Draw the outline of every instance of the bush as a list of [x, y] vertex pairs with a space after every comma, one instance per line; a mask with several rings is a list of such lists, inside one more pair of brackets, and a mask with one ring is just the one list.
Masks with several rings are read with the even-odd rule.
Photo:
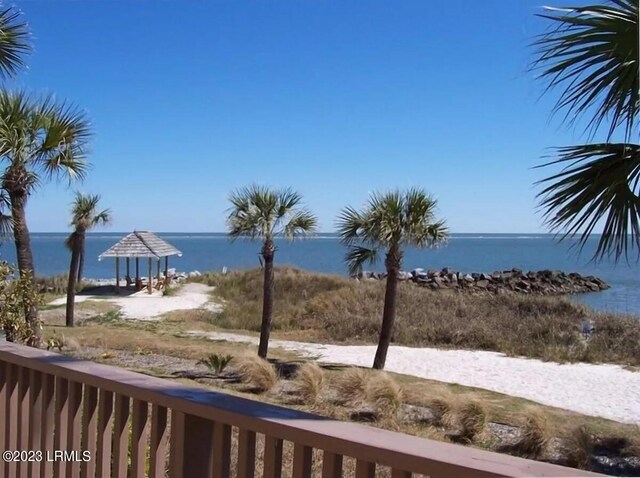
[[237, 367], [237, 370], [243, 382], [251, 386], [253, 390], [260, 393], [269, 391], [278, 383], [278, 375], [274, 366], [266, 360], [256, 356], [249, 356], [241, 359]]
[[571, 429], [563, 438], [564, 452], [566, 463], [569, 466], [582, 469], [589, 469], [594, 446], [594, 442], [592, 437], [585, 426], [578, 426]]
[[544, 454], [547, 444], [552, 436], [548, 422], [544, 414], [536, 409], [532, 409], [525, 412], [521, 425], [521, 433], [520, 437], [513, 448], [519, 455], [534, 459], [538, 459]]
[[7, 262], [0, 262], [0, 326], [4, 332], [7, 341], [29, 343], [35, 334], [37, 328], [41, 328], [40, 321], [34, 324], [27, 321], [26, 312], [37, 306], [39, 302], [39, 296], [34, 287], [32, 276], [28, 271], [16, 279], [14, 270]]
[[301, 399], [308, 404], [314, 404], [318, 402], [324, 385], [324, 372], [316, 363], [308, 362], [300, 366], [295, 376], [294, 382], [296, 386], [296, 390]]
[[334, 382], [334, 387], [340, 402], [347, 404], [357, 404], [365, 399], [365, 394], [368, 378], [367, 374], [363, 369], [355, 367], [351, 367], [346, 370], [339, 373]]
[[442, 422], [454, 429], [459, 439], [466, 442], [471, 442], [481, 437], [485, 430], [488, 420], [486, 408], [482, 403], [476, 400], [466, 400], [458, 399], [447, 411], [443, 416]]
[[201, 360], [197, 363], [204, 365], [212, 371], [213, 371], [215, 375], [220, 375], [228, 365], [233, 359], [233, 355], [226, 355], [218, 354], [214, 353], [209, 355], [204, 359]]
[[379, 372], [374, 374], [370, 374], [366, 386], [366, 395], [367, 401], [374, 405], [378, 416], [391, 418], [396, 417], [399, 410], [403, 403], [403, 391], [400, 385], [388, 374], [384, 372]]

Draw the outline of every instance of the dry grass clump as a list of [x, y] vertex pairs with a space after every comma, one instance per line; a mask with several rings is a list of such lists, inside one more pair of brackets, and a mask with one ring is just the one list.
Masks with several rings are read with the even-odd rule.
[[274, 366], [266, 360], [256, 356], [248, 356], [239, 359], [236, 369], [242, 381], [251, 386], [254, 391], [260, 393], [269, 391], [278, 383], [278, 374]]
[[296, 386], [296, 390], [301, 400], [309, 404], [314, 404], [318, 402], [325, 383], [324, 371], [315, 362], [307, 362], [300, 366], [295, 376], [294, 382]]
[[371, 374], [366, 384], [365, 393], [366, 399], [374, 406], [378, 416], [390, 418], [395, 417], [403, 403], [404, 394], [402, 388], [395, 379], [385, 372], [380, 372], [375, 374]]
[[593, 438], [585, 426], [578, 426], [569, 430], [563, 438], [564, 457], [568, 466], [583, 469], [589, 469], [591, 456], [593, 452], [594, 444]]
[[356, 404], [363, 401], [365, 398], [368, 379], [368, 375], [363, 369], [355, 367], [350, 367], [346, 371], [340, 372], [335, 380], [333, 385], [339, 401], [346, 404]]
[[484, 404], [477, 400], [469, 400], [457, 399], [450, 405], [448, 410], [443, 414], [442, 421], [444, 425], [453, 429], [458, 440], [469, 442], [480, 439], [484, 434], [488, 420], [488, 416], [486, 408]]
[[544, 453], [548, 443], [552, 437], [552, 433], [546, 417], [539, 409], [530, 409], [525, 411], [521, 426], [521, 433], [519, 438], [512, 448], [519, 455], [535, 459], [540, 458]]

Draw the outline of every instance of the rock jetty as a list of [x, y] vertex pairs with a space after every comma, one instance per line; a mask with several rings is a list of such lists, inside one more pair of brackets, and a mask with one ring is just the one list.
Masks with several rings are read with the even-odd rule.
[[[454, 271], [450, 266], [440, 270], [426, 270], [418, 267], [410, 272], [405, 271], [399, 272], [399, 280], [411, 282], [419, 286], [435, 290], [442, 289], [450, 289], [468, 291], [487, 291], [494, 292], [511, 291], [524, 294], [551, 295], [571, 294], [602, 291], [610, 287], [599, 277], [585, 276], [575, 272], [567, 273], [555, 270], [545, 270], [524, 272], [520, 269], [514, 268], [510, 270], [498, 271], [491, 273], [466, 273]], [[386, 278], [386, 273], [362, 272], [353, 277], [360, 280], [378, 280]]]

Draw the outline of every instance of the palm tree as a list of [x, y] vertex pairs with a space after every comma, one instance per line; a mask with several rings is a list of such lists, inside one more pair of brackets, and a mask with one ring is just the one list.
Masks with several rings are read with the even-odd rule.
[[263, 290], [263, 303], [261, 329], [258, 355], [265, 359], [267, 355], [269, 338], [273, 316], [273, 301], [274, 277], [273, 266], [276, 249], [275, 239], [279, 237], [290, 240], [309, 235], [316, 231], [317, 225], [317, 218], [309, 211], [301, 207], [302, 196], [298, 193], [289, 188], [276, 190], [256, 185], [252, 185], [233, 192], [230, 196], [231, 206], [227, 220], [229, 229], [229, 235], [233, 240], [240, 237], [262, 241], [261, 256], [263, 260], [263, 271], [264, 275]]
[[[541, 166], [563, 166], [562, 170], [542, 180], [543, 188], [539, 195], [547, 223], [552, 231], [561, 233], [561, 238], [578, 237], [578, 246], [583, 247], [591, 234], [602, 226], [602, 233], [593, 257], [598, 258], [608, 255], [618, 259], [632, 249], [640, 249], [640, 145], [631, 143], [632, 138], [638, 138], [637, 116], [640, 106], [638, 0], [610, 0], [603, 4], [566, 8], [549, 8], [540, 16], [551, 22], [551, 29], [536, 39], [537, 56], [534, 66], [549, 89], [562, 88], [555, 110], [564, 112], [566, 121], [573, 125], [579, 118], [588, 117], [587, 128], [591, 137], [604, 128], [606, 132], [605, 140], [596, 143], [558, 148], [558, 156]], [[624, 138], [622, 142], [611, 142], [615, 133]]]
[[0, 9], [0, 76], [7, 77], [11, 77], [26, 66], [24, 56], [31, 51], [29, 28], [26, 23], [19, 21], [20, 13], [12, 8]]
[[[56, 103], [50, 96], [42, 99], [33, 98], [21, 92], [0, 91], [0, 185], [8, 198], [11, 214], [13, 233], [17, 256], [18, 269], [21, 276], [27, 271], [35, 275], [33, 257], [26, 217], [26, 207], [29, 197], [40, 183], [56, 178], [71, 180], [83, 178], [86, 172], [85, 151], [90, 131], [89, 124], [83, 113], [64, 103]], [[38, 313], [36, 307], [31, 307], [27, 314], [30, 325], [35, 328]], [[32, 343], [37, 345], [39, 338], [37, 333]]]
[[80, 264], [80, 259], [84, 254], [86, 232], [100, 225], [104, 225], [110, 222], [111, 218], [109, 209], [98, 211], [99, 195], [86, 195], [76, 192], [74, 200], [72, 204], [72, 217], [71, 224], [75, 229], [68, 237], [66, 241], [66, 246], [71, 252], [70, 268], [68, 280], [66, 310], [66, 324], [69, 328], [74, 326], [74, 313], [75, 291], [78, 279], [78, 271]]
[[446, 241], [449, 233], [444, 221], [435, 219], [435, 212], [437, 201], [420, 189], [410, 189], [406, 192], [396, 191], [385, 193], [374, 193], [363, 210], [358, 211], [351, 207], [344, 208], [338, 219], [338, 231], [342, 241], [349, 249], [346, 255], [346, 259], [351, 275], [361, 271], [364, 263], [376, 263], [379, 249], [386, 249], [385, 266], [387, 272], [383, 314], [378, 346], [372, 368], [384, 369], [388, 349], [391, 341], [395, 319], [398, 278], [403, 263], [404, 247], [411, 246], [422, 248], [436, 246]]

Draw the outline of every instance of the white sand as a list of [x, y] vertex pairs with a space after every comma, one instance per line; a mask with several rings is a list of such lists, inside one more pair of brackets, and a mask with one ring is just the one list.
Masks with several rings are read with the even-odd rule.
[[[640, 423], [640, 372], [633, 372], [616, 365], [564, 364], [521, 358], [514, 358], [493, 352], [456, 350], [442, 350], [431, 348], [414, 348], [392, 345], [389, 350], [385, 370], [445, 382], [486, 389], [585, 414], [628, 423]], [[375, 352], [376, 346], [350, 346], [318, 344], [288, 341], [270, 340], [270, 346], [300, 353], [305, 356], [314, 357], [323, 362], [363, 366], [371, 366]], [[191, 331], [191, 335], [220, 340], [257, 344], [259, 338], [235, 334]]]
[[[110, 302], [119, 306], [124, 318], [142, 320], [158, 320], [162, 314], [173, 311], [205, 308], [215, 312], [221, 309], [220, 305], [210, 302], [211, 298], [209, 293], [214, 289], [204, 284], [188, 283], [178, 289], [175, 296], [163, 296], [161, 292], [156, 291], [150, 295], [144, 290], [131, 295], [122, 297], [81, 295], [76, 297], [76, 302], [82, 302], [88, 300], [101, 300]], [[61, 305], [66, 304], [66, 297], [53, 300], [50, 305]]]

